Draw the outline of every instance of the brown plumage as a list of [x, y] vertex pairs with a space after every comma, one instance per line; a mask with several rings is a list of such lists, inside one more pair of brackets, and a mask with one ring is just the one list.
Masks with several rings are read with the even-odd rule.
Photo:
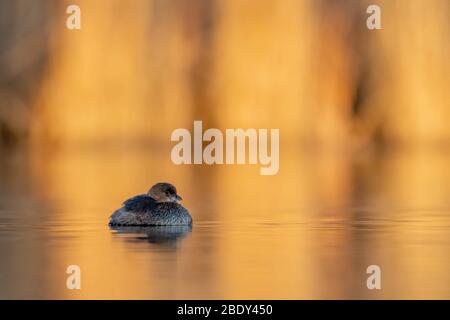
[[159, 226], [182, 225], [192, 225], [192, 219], [188, 211], [183, 206], [178, 203], [182, 198], [178, 195], [175, 187], [169, 183], [157, 183], [145, 194], [136, 196], [125, 201], [123, 206], [112, 214], [110, 218], [109, 225], [114, 226]]

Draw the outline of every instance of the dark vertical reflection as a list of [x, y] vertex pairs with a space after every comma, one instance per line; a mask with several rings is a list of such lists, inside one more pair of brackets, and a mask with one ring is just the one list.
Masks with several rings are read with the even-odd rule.
[[45, 240], [46, 236], [37, 226], [41, 225], [42, 221], [46, 221], [51, 213], [51, 204], [39, 196], [39, 186], [35, 185], [32, 178], [33, 170], [29, 164], [29, 154], [27, 150], [14, 148], [4, 152], [0, 158], [0, 254], [1, 258], [0, 269], [0, 282], [2, 283], [0, 291], [0, 298], [4, 299], [19, 298], [33, 299], [46, 297], [51, 291], [54, 279], [48, 272], [49, 261], [52, 253]]

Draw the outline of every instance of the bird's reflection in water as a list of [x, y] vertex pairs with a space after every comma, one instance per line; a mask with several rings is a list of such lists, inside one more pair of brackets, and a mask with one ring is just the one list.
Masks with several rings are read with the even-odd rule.
[[135, 239], [141, 240], [145, 240], [153, 244], [163, 244], [172, 245], [176, 244], [180, 240], [187, 236], [192, 230], [192, 226], [150, 226], [146, 227], [134, 226], [110, 226], [110, 229], [115, 231], [118, 234], [127, 234], [136, 235]]

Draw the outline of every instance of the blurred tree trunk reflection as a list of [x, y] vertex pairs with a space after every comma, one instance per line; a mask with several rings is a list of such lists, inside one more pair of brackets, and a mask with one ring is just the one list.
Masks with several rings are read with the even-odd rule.
[[0, 147], [4, 144], [12, 144], [28, 137], [31, 118], [31, 111], [36, 94], [40, 88], [46, 63], [50, 54], [48, 46], [49, 38], [49, 20], [51, 16], [51, 2], [26, 0], [18, 1], [8, 1], [2, 0], [0, 4]]
[[449, 115], [450, 94], [447, 88], [450, 76], [449, 51], [449, 2], [444, 0], [421, 1], [415, 0], [376, 1], [382, 8], [382, 30], [370, 31], [366, 28], [366, 9], [371, 1], [289, 0], [280, 2], [272, 0], [253, 1], [221, 0], [170, 1], [152, 0], [78, 2], [82, 10], [82, 30], [70, 31], [65, 28], [65, 7], [70, 2], [2, 0], [1, 5], [0, 70], [0, 141], [4, 142], [14, 137], [26, 137], [30, 127], [33, 139], [43, 143], [80, 144], [145, 142], [151, 144], [167, 143], [172, 129], [191, 126], [194, 119], [202, 119], [207, 127], [281, 127], [284, 141], [298, 142], [326, 148], [342, 145], [360, 145], [384, 143], [447, 143], [450, 139], [450, 129], [445, 122]]

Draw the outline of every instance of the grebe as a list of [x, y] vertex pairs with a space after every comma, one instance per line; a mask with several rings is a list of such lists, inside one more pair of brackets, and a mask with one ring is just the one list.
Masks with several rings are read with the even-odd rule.
[[110, 216], [109, 226], [175, 226], [192, 225], [192, 218], [187, 210], [177, 202], [183, 199], [178, 195], [175, 187], [169, 183], [157, 183], [149, 190], [147, 194], [138, 195], [127, 200], [123, 203], [123, 207], [117, 210]]

